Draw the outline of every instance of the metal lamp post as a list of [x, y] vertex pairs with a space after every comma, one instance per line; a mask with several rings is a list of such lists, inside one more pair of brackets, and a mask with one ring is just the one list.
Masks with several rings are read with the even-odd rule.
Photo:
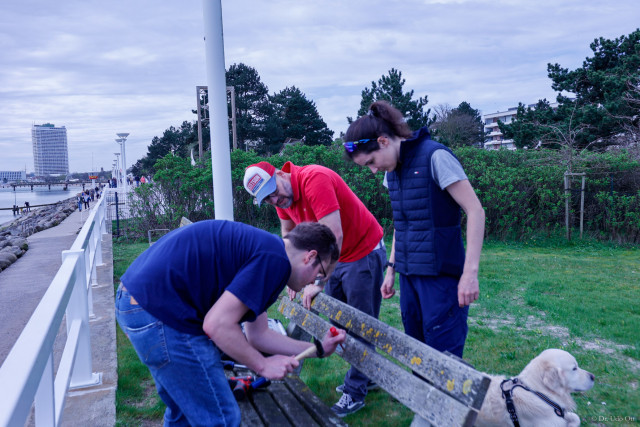
[[119, 143], [121, 147], [122, 157], [122, 165], [124, 177], [124, 191], [126, 195], [128, 188], [127, 175], [126, 152], [125, 144], [126, 140], [130, 133], [117, 133], [118, 139], [114, 140]]
[[121, 153], [114, 153], [116, 156], [116, 172], [117, 188], [118, 186], [119, 188], [122, 177], [122, 175], [120, 167], [120, 157], [119, 157]]

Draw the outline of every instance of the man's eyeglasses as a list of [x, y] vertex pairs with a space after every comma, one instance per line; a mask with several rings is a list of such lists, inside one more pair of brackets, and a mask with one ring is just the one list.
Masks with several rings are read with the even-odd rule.
[[327, 278], [327, 274], [324, 268], [321, 260], [319, 259], [318, 259], [322, 273], [322, 280], [326, 280]]
[[373, 141], [373, 139], [360, 139], [362, 140], [344, 142], [343, 145], [346, 151], [350, 153], [354, 152], [359, 144], [365, 144], [371, 141]]

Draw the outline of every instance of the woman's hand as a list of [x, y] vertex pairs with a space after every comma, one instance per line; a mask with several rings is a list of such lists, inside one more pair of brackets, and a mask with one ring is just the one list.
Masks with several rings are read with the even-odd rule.
[[395, 285], [395, 274], [391, 271], [388, 268], [380, 290], [383, 298], [386, 299], [392, 298], [395, 294], [394, 283]]
[[468, 306], [479, 298], [479, 284], [477, 275], [472, 274], [463, 272], [458, 285], [458, 297], [459, 307]]

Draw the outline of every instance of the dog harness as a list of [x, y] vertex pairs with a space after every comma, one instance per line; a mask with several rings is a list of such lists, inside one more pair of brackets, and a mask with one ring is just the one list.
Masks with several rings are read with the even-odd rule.
[[[516, 387], [519, 387], [534, 394], [554, 409], [555, 414], [564, 419], [564, 411], [561, 406], [542, 393], [530, 389], [521, 383], [516, 377], [512, 379], [506, 379], [502, 381], [500, 387], [502, 391], [502, 396], [505, 400], [508, 413], [515, 427], [519, 427], [519, 423], [512, 395], [513, 391]], [[512, 383], [511, 387], [506, 391], [504, 387], [505, 383]]]

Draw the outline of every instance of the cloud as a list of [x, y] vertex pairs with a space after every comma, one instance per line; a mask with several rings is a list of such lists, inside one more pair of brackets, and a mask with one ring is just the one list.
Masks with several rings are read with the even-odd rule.
[[[546, 70], [547, 63], [557, 63], [574, 70], [591, 52], [588, 45], [597, 37], [615, 38], [637, 29], [637, 0], [621, 0], [614, 2], [564, 0], [531, 2], [496, 0], [447, 1], [393, 0], [300, 2], [292, 0], [226, 0], [222, 2], [226, 66], [241, 62], [255, 68], [271, 94], [295, 85], [314, 101], [322, 117], [336, 136], [347, 127], [346, 117], [357, 114], [362, 90], [393, 68], [400, 70], [406, 80], [405, 90], [415, 90], [415, 97], [428, 96], [430, 107], [444, 102], [454, 106], [465, 100], [479, 110], [491, 112], [544, 98], [555, 99]], [[129, 132], [127, 160], [131, 163], [145, 155], [148, 144], [170, 126], [178, 126], [185, 120], [195, 120], [195, 85], [207, 85], [202, 7], [202, 0], [185, 2], [66, 0], [63, 4], [37, 0], [6, 0], [0, 6], [0, 43], [3, 47], [0, 66], [0, 170], [33, 169], [30, 133], [31, 125], [49, 122], [68, 127], [71, 171], [85, 171], [93, 164], [109, 170], [117, 145], [114, 141], [116, 132]]]

